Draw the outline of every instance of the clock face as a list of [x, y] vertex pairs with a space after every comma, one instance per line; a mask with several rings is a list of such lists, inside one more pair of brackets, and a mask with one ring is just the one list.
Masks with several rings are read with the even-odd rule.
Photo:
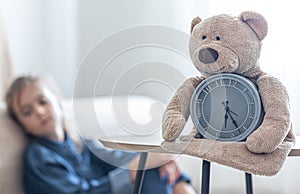
[[191, 99], [190, 110], [192, 119], [199, 133], [204, 137], [208, 139], [215, 139], [223, 141], [239, 141], [243, 140], [258, 127], [262, 120], [263, 116], [263, 110], [260, 97], [255, 85], [251, 81], [244, 77], [235, 74], [227, 73], [223, 73], [221, 74], [213, 75], [202, 81], [196, 89]]

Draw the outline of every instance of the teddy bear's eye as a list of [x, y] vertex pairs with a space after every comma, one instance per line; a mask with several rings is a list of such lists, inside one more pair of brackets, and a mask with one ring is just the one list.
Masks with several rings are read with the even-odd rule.
[[202, 40], [205, 40], [206, 38], [206, 36], [204, 34], [202, 37]]
[[219, 41], [221, 38], [218, 36], [216, 36], [216, 40]]

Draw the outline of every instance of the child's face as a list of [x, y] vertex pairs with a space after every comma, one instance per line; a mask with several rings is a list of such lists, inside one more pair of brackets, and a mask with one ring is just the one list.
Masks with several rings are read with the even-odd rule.
[[37, 136], [49, 138], [55, 138], [55, 134], [60, 130], [63, 130], [62, 122], [62, 110], [60, 106], [59, 102], [56, 96], [46, 87], [39, 83], [35, 83], [27, 86], [23, 89], [18, 97], [14, 98], [13, 104], [13, 108], [19, 121], [26, 131], [31, 134]]

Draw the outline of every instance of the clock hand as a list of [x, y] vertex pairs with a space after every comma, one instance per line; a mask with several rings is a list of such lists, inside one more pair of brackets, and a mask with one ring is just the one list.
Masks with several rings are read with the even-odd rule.
[[238, 116], [238, 114], [234, 113], [236, 112], [231, 111], [228, 105], [229, 103], [229, 101], [224, 101], [226, 102], [222, 101], [223, 106], [225, 107], [225, 111], [228, 112], [230, 112], [235, 115]]
[[227, 107], [228, 109], [228, 103], [230, 102], [226, 101], [222, 101], [222, 103], [226, 110]]
[[222, 101], [222, 105], [223, 104], [225, 108], [224, 108], [226, 112], [225, 117], [225, 128], [226, 128], [228, 116], [229, 114], [229, 118], [230, 116], [232, 122], [237, 129], [238, 127], [237, 122], [235, 121], [231, 114], [231, 113], [235, 115], [236, 116], [237, 116], [239, 115], [234, 112], [230, 110], [228, 105], [229, 103], [229, 101]]
[[228, 107], [228, 111], [236, 116], [238, 116], [238, 114], [230, 110], [229, 109]]
[[227, 127], [227, 123], [228, 115], [227, 110], [226, 113], [224, 117], [225, 119], [225, 129]]
[[226, 101], [226, 105], [224, 101], [223, 101], [221, 102], [224, 107], [225, 112], [226, 111], [224, 116], [225, 128], [227, 127], [228, 112], [228, 110], [229, 110], [227, 105], [228, 103], [227, 102], [229, 101]]
[[230, 117], [232, 122], [237, 129], [238, 127], [237, 122], [235, 121], [230, 112], [229, 110], [228, 113]]
[[227, 126], [227, 122], [229, 109], [228, 104], [230, 102], [226, 101], [222, 101], [222, 103], [224, 107], [224, 109], [226, 112], [224, 116], [225, 122], [225, 129]]
[[232, 123], [236, 126], [234, 127], [238, 128], [238, 126], [235, 120], [232, 120]]

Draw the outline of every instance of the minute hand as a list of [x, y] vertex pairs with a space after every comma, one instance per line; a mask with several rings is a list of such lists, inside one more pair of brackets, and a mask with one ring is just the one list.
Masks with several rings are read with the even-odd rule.
[[228, 116], [228, 112], [227, 110], [224, 116], [225, 124], [225, 129], [227, 126], [227, 122]]
[[232, 116], [231, 113], [237, 116], [239, 116], [237, 114], [229, 110], [228, 109], [228, 114], [232, 122], [237, 129], [238, 127], [237, 122], [235, 120]]

